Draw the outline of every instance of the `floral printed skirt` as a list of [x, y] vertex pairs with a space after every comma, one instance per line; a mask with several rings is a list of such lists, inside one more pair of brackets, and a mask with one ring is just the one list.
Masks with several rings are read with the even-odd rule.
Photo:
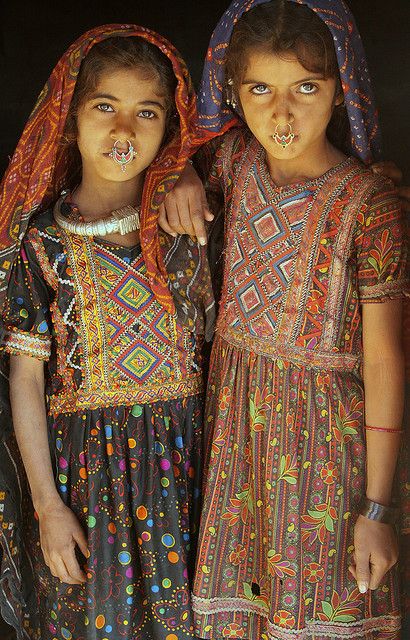
[[400, 626], [396, 568], [388, 573], [377, 590], [361, 595], [348, 569], [353, 549], [353, 530], [358, 504], [364, 491], [365, 455], [363, 428], [363, 387], [361, 379], [351, 372], [320, 370], [239, 350], [218, 336], [213, 349], [206, 410], [207, 440], [207, 469], [193, 600], [196, 634], [204, 639], [243, 638], [250, 640], [304, 640], [398, 638]]
[[62, 416], [50, 421], [50, 441], [56, 469], [56, 481], [63, 500], [75, 513], [85, 529], [91, 554], [87, 561], [79, 555], [88, 576], [85, 586], [64, 584], [53, 578], [45, 565], [37, 542], [33, 545], [42, 640], [186, 640], [193, 637], [193, 625], [190, 598], [191, 579], [195, 556], [201, 480], [202, 397], [194, 397], [131, 407], [110, 408]]

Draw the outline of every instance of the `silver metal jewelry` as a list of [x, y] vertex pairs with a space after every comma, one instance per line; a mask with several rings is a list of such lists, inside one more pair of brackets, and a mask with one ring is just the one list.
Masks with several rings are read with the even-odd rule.
[[388, 524], [394, 524], [399, 514], [399, 508], [392, 506], [388, 507], [386, 506], [371, 500], [364, 496], [360, 504], [359, 513], [368, 519]]
[[293, 132], [291, 124], [287, 123], [288, 130], [286, 134], [279, 135], [279, 131], [280, 125], [278, 124], [275, 129], [274, 133], [272, 136], [274, 142], [283, 148], [285, 148], [291, 144], [295, 138], [295, 134]]
[[137, 154], [132, 144], [129, 140], [126, 141], [128, 145], [128, 151], [122, 152], [117, 149], [117, 145], [122, 141], [116, 140], [109, 155], [110, 159], [111, 157], [115, 163], [119, 164], [123, 173], [126, 169], [126, 166], [133, 161]]
[[140, 207], [135, 208], [130, 205], [124, 207], [113, 211], [109, 217], [99, 220], [87, 222], [83, 222], [70, 220], [61, 213], [61, 205], [64, 200], [64, 196], [56, 202], [53, 210], [54, 218], [58, 225], [67, 232], [77, 235], [84, 236], [95, 236], [102, 237], [109, 234], [118, 233], [121, 235], [125, 235], [140, 228]]

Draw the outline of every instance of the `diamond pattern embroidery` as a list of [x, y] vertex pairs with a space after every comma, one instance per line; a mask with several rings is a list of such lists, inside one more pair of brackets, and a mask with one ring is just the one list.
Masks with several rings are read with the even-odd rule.
[[134, 345], [118, 360], [118, 366], [127, 376], [131, 377], [138, 382], [141, 382], [151, 375], [157, 367], [161, 360], [147, 345]]
[[280, 219], [278, 212], [270, 205], [248, 220], [248, 228], [257, 244], [263, 249], [267, 248], [271, 245], [281, 240], [287, 236], [286, 230]]
[[135, 312], [136, 310], [140, 311], [149, 304], [152, 298], [152, 293], [141, 281], [136, 279], [133, 274], [126, 274], [119, 284], [111, 293], [109, 297], [117, 302], [117, 303], [131, 311]]
[[106, 329], [110, 351], [109, 365], [114, 378], [133, 380], [138, 383], [142, 383], [155, 372], [156, 377], [161, 380], [169, 377], [172, 357], [172, 350], [166, 313], [155, 300], [147, 282], [145, 265], [140, 255], [131, 265], [125, 263], [110, 252], [100, 246], [96, 252], [99, 263], [99, 272], [101, 289], [104, 293], [104, 307], [106, 314]]

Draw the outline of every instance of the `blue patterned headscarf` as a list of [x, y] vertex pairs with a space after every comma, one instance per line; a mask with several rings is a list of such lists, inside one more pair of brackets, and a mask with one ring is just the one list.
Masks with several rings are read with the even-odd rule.
[[[290, 0], [307, 6], [317, 14], [320, 19], [324, 21], [333, 36], [351, 132], [351, 153], [366, 163], [380, 159], [381, 145], [377, 111], [375, 105], [366, 58], [362, 43], [353, 15], [342, 0]], [[237, 120], [222, 98], [225, 79], [225, 56], [234, 26], [243, 13], [270, 0], [234, 0], [221, 18], [211, 38], [206, 58], [199, 95], [199, 123], [204, 130], [216, 133], [224, 131]]]

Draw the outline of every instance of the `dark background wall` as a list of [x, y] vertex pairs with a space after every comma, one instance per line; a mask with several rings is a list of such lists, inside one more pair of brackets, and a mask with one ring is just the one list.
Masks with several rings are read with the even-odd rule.
[[[230, 0], [117, 0], [113, 1], [93, 0], [40, 1], [20, 0], [0, 0], [0, 176], [4, 170], [38, 94], [57, 60], [71, 42], [88, 28], [108, 22], [134, 22], [150, 27], [168, 37], [179, 49], [189, 64], [195, 83], [199, 80], [202, 62], [211, 30]], [[354, 12], [365, 43], [380, 111], [384, 138], [384, 157], [394, 160], [405, 171], [407, 182], [410, 182], [409, 150], [410, 144], [409, 108], [410, 104], [410, 50], [408, 32], [410, 21], [410, 0], [347, 0]]]

